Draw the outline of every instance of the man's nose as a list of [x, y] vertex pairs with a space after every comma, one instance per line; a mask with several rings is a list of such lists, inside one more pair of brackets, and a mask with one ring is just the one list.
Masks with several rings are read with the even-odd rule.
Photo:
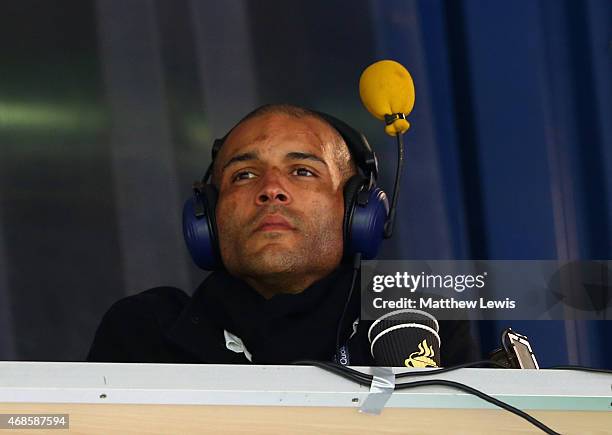
[[263, 185], [256, 198], [256, 205], [267, 205], [280, 203], [286, 205], [292, 202], [292, 198], [288, 190], [284, 185], [282, 178], [277, 171], [269, 171], [264, 177], [262, 181]]

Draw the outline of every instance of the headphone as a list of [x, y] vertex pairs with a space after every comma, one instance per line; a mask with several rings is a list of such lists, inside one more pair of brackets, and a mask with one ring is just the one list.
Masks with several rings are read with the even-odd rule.
[[[386, 193], [376, 184], [378, 175], [378, 160], [365, 136], [337, 118], [321, 112], [309, 111], [313, 116], [321, 118], [334, 128], [346, 142], [350, 153], [357, 165], [358, 174], [351, 177], [346, 183], [343, 190], [344, 206], [343, 231], [344, 249], [344, 258], [351, 258], [358, 254], [364, 259], [371, 259], [376, 257], [385, 232], [384, 228], [389, 216], [389, 206]], [[229, 133], [222, 138], [215, 140], [212, 149], [212, 160], [202, 180], [193, 184], [193, 196], [186, 201], [183, 210], [183, 234], [188, 249], [196, 265], [205, 270], [216, 270], [223, 269], [220, 253], [215, 211], [218, 198], [218, 190], [209, 181], [215, 159]]]

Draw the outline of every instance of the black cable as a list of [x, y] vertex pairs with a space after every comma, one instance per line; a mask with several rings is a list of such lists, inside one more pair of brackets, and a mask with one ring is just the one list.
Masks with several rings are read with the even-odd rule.
[[396, 207], [399, 191], [401, 177], [404, 159], [403, 133], [396, 134], [398, 150], [398, 159], [395, 180], [393, 193], [389, 216], [384, 226], [384, 237], [387, 239], [392, 236], [396, 211]]
[[559, 435], [559, 433], [550, 428], [535, 418], [523, 411], [515, 407], [482, 392], [465, 384], [453, 381], [445, 380], [432, 380], [427, 380], [396, 384], [395, 390], [413, 388], [424, 386], [440, 385], [458, 389], [478, 397], [505, 410], [510, 412], [524, 419], [548, 434], [553, 435]]
[[575, 365], [557, 365], [559, 366], [554, 366], [546, 368], [547, 369], [564, 370], [570, 370], [581, 371], [601, 373], [612, 374], [612, 370], [608, 369], [595, 368]]
[[[508, 367], [494, 361], [487, 360], [483, 360], [437, 369], [412, 371], [395, 374], [396, 378], [428, 376], [452, 371], [463, 368], [468, 368], [488, 365], [500, 368], [508, 369]], [[540, 370], [570, 370], [590, 372], [612, 374], [612, 370], [572, 365], [561, 365], [544, 368]], [[331, 372], [336, 363], [311, 360], [302, 360], [292, 363], [298, 365], [310, 365], [320, 367], [329, 367]], [[366, 382], [371, 382], [372, 376], [348, 367], [340, 367], [355, 375], [363, 375]]]
[[498, 367], [501, 368], [508, 368], [505, 366], [497, 362], [488, 360], [481, 360], [448, 367], [441, 368], [439, 369], [412, 371], [401, 373], [396, 374], [396, 378], [411, 377], [423, 376], [427, 376], [453, 371], [458, 369], [465, 368], [476, 367], [485, 365]]
[[[507, 367], [494, 361], [486, 360], [476, 361], [438, 369], [412, 371], [395, 374], [396, 378], [427, 376], [439, 374], [452, 371], [463, 368], [477, 367], [485, 365], [493, 366], [501, 368], [507, 368]], [[322, 368], [329, 368], [329, 371], [335, 371], [340, 368], [344, 369], [344, 373], [350, 373], [354, 376], [359, 377], [369, 384], [372, 380], [372, 376], [346, 366], [337, 367], [337, 363], [312, 360], [300, 360], [291, 364], [300, 365], [310, 365]]]
[[307, 365], [314, 366], [333, 373], [364, 386], [369, 386], [373, 380], [373, 376], [350, 368], [349, 367], [334, 363], [312, 360], [300, 360], [291, 364], [300, 365]]
[[353, 272], [351, 286], [340, 318], [337, 326], [336, 339], [336, 343], [335, 350], [337, 355], [339, 355], [340, 349], [340, 337], [343, 323], [353, 294], [357, 276], [361, 265], [361, 253], [357, 252], [354, 256], [353, 261]]
[[330, 362], [303, 360], [294, 362], [293, 364], [300, 365], [311, 365], [333, 373], [364, 386], [370, 386], [374, 376], [349, 368], [349, 367]]
[[[465, 384], [453, 381], [432, 379], [432, 380], [415, 381], [396, 384], [395, 389], [405, 389], [433, 385], [440, 385], [458, 389], [478, 397], [518, 416], [524, 419], [548, 434], [553, 435], [559, 435], [559, 434], [541, 422], [525, 412], [487, 394]], [[341, 365], [329, 362], [304, 360], [295, 362], [294, 364], [307, 365], [311, 365], [333, 373], [364, 386], [370, 386], [373, 380], [373, 376]], [[460, 365], [434, 370], [404, 373], [396, 374], [396, 378], [411, 376], [423, 376], [437, 374], [471, 366], [489, 364], [504, 367], [497, 363], [490, 361], [477, 361]]]
[[507, 355], [511, 355], [510, 349], [508, 348], [508, 344], [506, 339], [508, 335], [509, 331], [511, 331], [511, 328], [506, 328], [506, 329], [502, 331], [500, 340], [503, 347]]

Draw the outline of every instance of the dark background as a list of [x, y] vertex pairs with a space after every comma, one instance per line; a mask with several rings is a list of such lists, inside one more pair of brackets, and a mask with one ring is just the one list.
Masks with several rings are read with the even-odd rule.
[[[191, 292], [205, 275], [190, 262], [181, 236], [180, 213], [193, 181], [201, 176], [209, 162], [210, 145], [243, 115], [264, 102], [288, 102], [333, 113], [366, 133], [382, 160], [382, 185], [390, 191], [395, 159], [394, 143], [362, 107], [358, 97], [358, 79], [365, 66], [388, 57], [403, 63], [412, 73], [418, 93], [407, 141], [405, 174], [395, 237], [384, 245], [384, 259], [610, 259], [612, 211], [612, 4], [609, 0], [421, 1], [284, 1], [23, 0], [3, 2], [0, 27], [0, 359], [74, 361], [83, 360], [102, 315], [116, 299], [159, 285], [173, 285]], [[612, 323], [566, 321], [513, 322], [513, 327], [531, 338], [542, 366], [568, 362], [612, 368]], [[474, 325], [484, 353], [496, 346], [503, 323]]]

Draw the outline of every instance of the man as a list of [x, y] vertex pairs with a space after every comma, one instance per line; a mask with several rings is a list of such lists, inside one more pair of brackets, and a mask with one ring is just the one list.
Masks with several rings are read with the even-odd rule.
[[[225, 270], [214, 272], [202, 283], [191, 298], [179, 290], [165, 287], [155, 288], [117, 302], [104, 317], [88, 356], [89, 361], [143, 362], [238, 363], [283, 364], [305, 359], [329, 360], [340, 359], [353, 365], [372, 365], [365, 322], [359, 322], [359, 285], [348, 303], [353, 270], [343, 253], [344, 184], [357, 170], [348, 148], [341, 136], [329, 123], [314, 112], [288, 105], [271, 105], [260, 108], [249, 114], [231, 130], [214, 161], [212, 181], [218, 190], [216, 217], [220, 253]], [[441, 323], [443, 365], [475, 359], [467, 322]], [[341, 357], [336, 355], [338, 323], [345, 308], [346, 315], [339, 329], [341, 344], [345, 344]]]

